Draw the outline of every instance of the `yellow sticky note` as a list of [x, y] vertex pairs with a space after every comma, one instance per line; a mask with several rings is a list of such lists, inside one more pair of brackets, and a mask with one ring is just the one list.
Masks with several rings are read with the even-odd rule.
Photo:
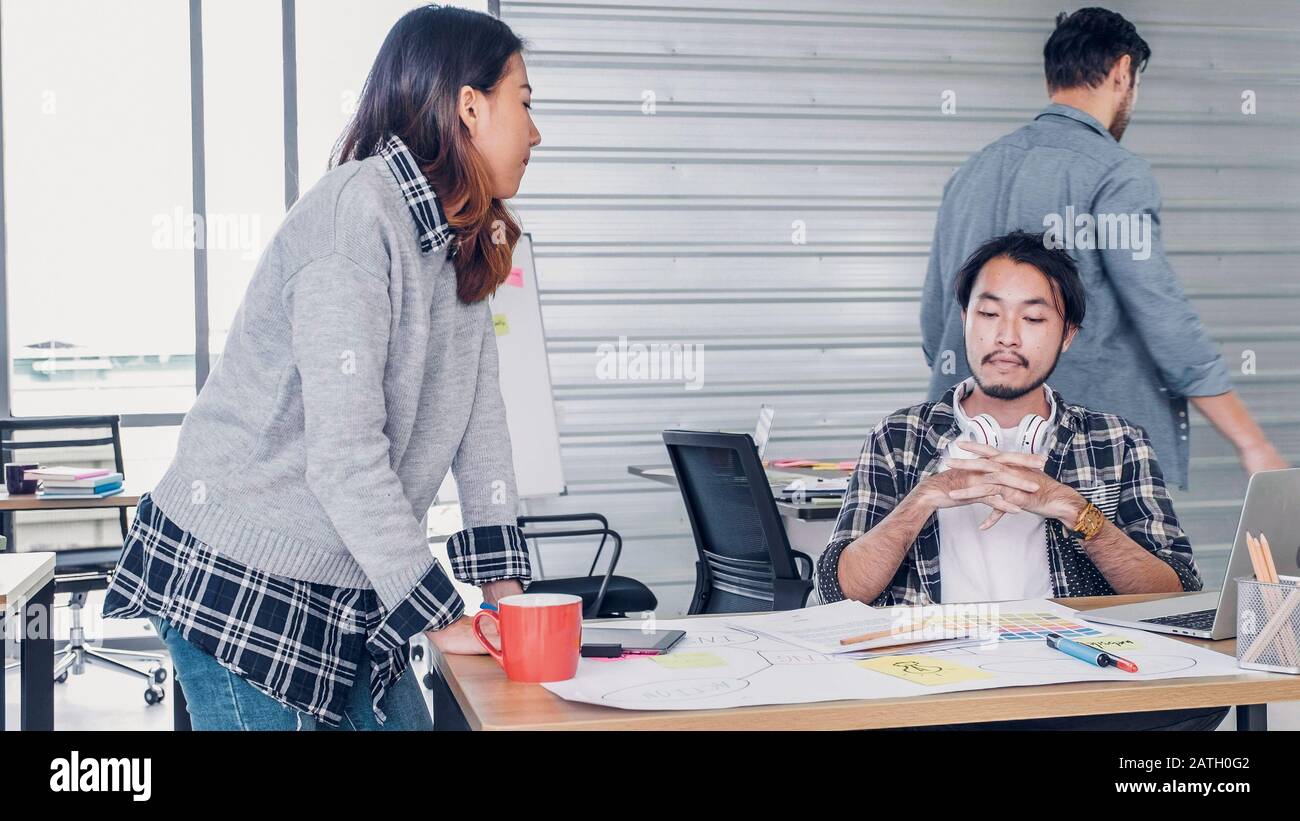
[[1087, 645], [1106, 652], [1120, 654], [1129, 651], [1140, 649], [1142, 645], [1138, 640], [1128, 637], [1112, 635], [1102, 635], [1104, 636], [1075, 638], [1078, 643]]
[[706, 652], [682, 652], [663, 655], [651, 656], [650, 658], [659, 665], [668, 669], [690, 669], [725, 666], [726, 662], [715, 654]]
[[506, 314], [493, 314], [493, 324], [496, 337], [503, 336], [509, 333], [509, 326]]
[[945, 659], [922, 655], [910, 656], [884, 656], [857, 662], [858, 666], [917, 683], [931, 686], [951, 684], [966, 681], [993, 678], [990, 673]]

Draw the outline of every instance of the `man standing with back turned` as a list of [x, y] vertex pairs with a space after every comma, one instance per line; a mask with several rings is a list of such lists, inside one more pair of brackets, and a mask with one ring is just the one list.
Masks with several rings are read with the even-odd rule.
[[[924, 355], [933, 372], [928, 397], [932, 401], [972, 373], [964, 354], [961, 308], [953, 299], [953, 280], [963, 261], [986, 240], [1015, 229], [1046, 233], [1075, 258], [1088, 299], [1088, 321], [1053, 374], [1053, 384], [1068, 400], [1123, 417], [1146, 430], [1171, 484], [1187, 489], [1189, 454], [1188, 398], [1235, 447], [1246, 473], [1288, 467], [1233, 390], [1226, 367], [1167, 261], [1160, 238], [1160, 195], [1147, 162], [1119, 145], [1137, 97], [1138, 78], [1152, 52], [1131, 23], [1118, 14], [1098, 7], [1058, 16], [1056, 28], [1043, 49], [1050, 103], [1031, 123], [998, 140], [971, 157], [946, 184], [930, 255], [921, 309]], [[1081, 227], [1093, 237], [1077, 242]]]

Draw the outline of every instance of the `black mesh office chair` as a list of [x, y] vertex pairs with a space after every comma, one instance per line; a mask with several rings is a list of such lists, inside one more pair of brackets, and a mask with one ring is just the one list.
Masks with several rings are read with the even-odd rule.
[[[629, 577], [613, 575], [622, 552], [622, 537], [610, 528], [607, 520], [601, 513], [519, 516], [516, 524], [524, 531], [526, 540], [541, 552], [537, 542], [545, 538], [602, 537], [586, 577], [545, 578], [532, 581], [527, 588], [528, 593], [564, 593], [580, 596], [583, 601], [584, 618], [610, 618], [655, 611], [658, 600], [643, 583]], [[612, 554], [604, 574], [597, 576], [595, 571], [608, 539], [613, 539]], [[599, 526], [566, 529], [542, 528], [528, 529], [530, 525], [591, 522]]]
[[669, 430], [662, 433], [688, 514], [697, 548], [696, 583], [689, 614], [792, 610], [803, 607], [812, 589], [813, 562], [809, 556], [791, 549], [775, 500], [751, 436], [739, 434]]
[[[128, 529], [127, 511], [125, 507], [117, 509], [121, 536], [114, 545], [82, 548], [55, 549], [55, 594], [69, 594], [70, 626], [69, 643], [55, 653], [55, 681], [64, 682], [70, 674], [81, 675], [87, 662], [146, 680], [145, 700], [151, 704], [162, 700], [166, 692], [161, 685], [166, 679], [165, 657], [159, 653], [90, 646], [86, 644], [81, 615], [89, 591], [106, 589], [121, 552]], [[118, 415], [88, 416], [13, 418], [0, 419], [0, 457], [4, 462], [40, 460], [35, 454], [42, 450], [90, 447], [110, 448], [114, 471], [125, 472]], [[18, 550], [13, 513], [4, 511], [0, 516], [0, 535], [7, 537], [10, 550]], [[18, 437], [33, 432], [42, 435]]]

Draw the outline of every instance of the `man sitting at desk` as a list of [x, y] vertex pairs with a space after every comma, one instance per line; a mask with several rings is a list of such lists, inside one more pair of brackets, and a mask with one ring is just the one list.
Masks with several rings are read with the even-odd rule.
[[884, 417], [867, 439], [847, 492], [834, 535], [819, 561], [818, 586], [824, 603], [850, 598], [879, 606], [1201, 590], [1202, 585], [1188, 539], [1180, 528], [1151, 444], [1143, 430], [1114, 415], [1071, 404], [1045, 384], [1062, 354], [1067, 351], [1085, 315], [1084, 291], [1074, 263], [1065, 251], [1046, 247], [1041, 235], [1016, 232], [987, 241], [965, 261], [954, 283], [965, 330], [964, 341], [973, 376], [953, 386], [938, 400], [903, 409]]
[[[940, 399], [900, 410], [881, 419], [867, 439], [852, 477], [833, 537], [818, 562], [818, 591], [824, 604], [849, 597], [876, 606], [1192, 591], [1203, 587], [1188, 539], [1180, 527], [1151, 444], [1143, 430], [1116, 416], [1069, 403], [1045, 383], [1085, 319], [1084, 291], [1075, 264], [1065, 251], [1046, 247], [1042, 235], [1016, 232], [984, 242], [964, 263], [954, 282], [972, 376], [948, 389]], [[1040, 721], [1035, 726], [1090, 726], [1213, 729], [1226, 713], [1226, 708]]]

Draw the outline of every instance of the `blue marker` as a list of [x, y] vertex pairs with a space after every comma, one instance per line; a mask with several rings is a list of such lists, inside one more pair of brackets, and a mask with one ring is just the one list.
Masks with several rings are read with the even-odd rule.
[[480, 604], [480, 610], [485, 610], [496, 611], [499, 609], [495, 606], [485, 601]]
[[1046, 638], [1047, 646], [1065, 653], [1080, 660], [1102, 668], [1112, 666], [1135, 674], [1139, 670], [1133, 662], [1066, 638], [1054, 633], [1049, 633]]

